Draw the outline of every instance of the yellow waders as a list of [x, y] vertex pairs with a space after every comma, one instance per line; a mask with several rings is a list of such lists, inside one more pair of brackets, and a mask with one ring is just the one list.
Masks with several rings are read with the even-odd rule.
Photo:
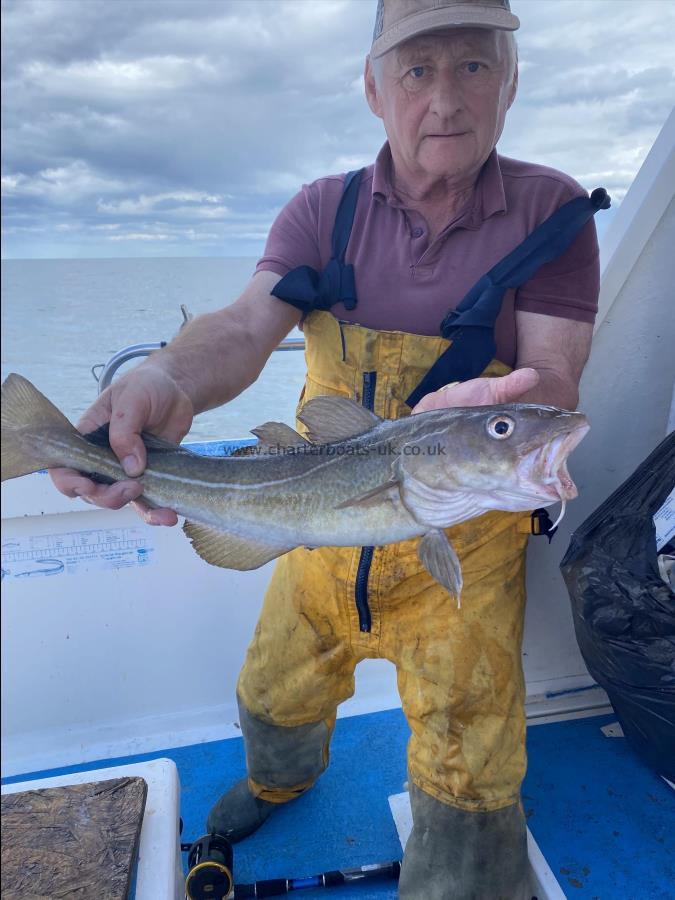
[[[370, 631], [362, 630], [354, 595], [362, 548], [297, 549], [281, 558], [275, 568], [238, 684], [239, 702], [256, 721], [287, 728], [325, 722], [324, 769], [337, 706], [353, 694], [355, 664], [366, 658], [386, 658], [396, 665], [402, 707], [412, 731], [408, 754], [409, 776], [418, 787], [441, 802], [472, 812], [498, 810], [518, 802], [525, 765], [524, 679], [520, 660], [525, 600], [524, 563], [530, 515], [492, 512], [446, 531], [461, 561], [464, 581], [461, 607], [423, 568], [417, 557], [417, 540], [375, 548], [367, 578]], [[365, 374], [374, 391], [374, 412], [387, 419], [409, 414], [405, 399], [449, 343], [441, 338], [375, 330], [339, 322], [331, 313], [314, 311], [305, 320], [307, 378], [300, 404], [319, 395], [339, 395], [362, 401]], [[313, 784], [314, 776], [282, 788], [256, 780], [256, 772], [249, 770], [249, 785], [255, 796], [277, 803], [291, 799]], [[494, 360], [482, 374], [492, 376], [507, 374], [508, 366]]]

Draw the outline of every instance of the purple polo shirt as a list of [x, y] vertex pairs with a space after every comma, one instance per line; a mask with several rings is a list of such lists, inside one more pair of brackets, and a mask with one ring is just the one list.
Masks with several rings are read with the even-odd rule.
[[[391, 155], [387, 142], [362, 178], [353, 228], [345, 259], [354, 265], [358, 303], [352, 312], [339, 303], [332, 307], [332, 313], [342, 320], [375, 329], [404, 331], [424, 335], [439, 335], [439, 325], [448, 310], [456, 307], [473, 284], [560, 206], [585, 192], [571, 177], [553, 169], [500, 156], [494, 150], [480, 172], [472, 196], [465, 207], [451, 219], [438, 237], [429, 244], [427, 223], [419, 212], [406, 208], [394, 193], [391, 178]], [[518, 289], [507, 292], [496, 326], [497, 358], [512, 367], [516, 361], [515, 309], [592, 323], [596, 314], [599, 289], [599, 255], [595, 226], [592, 220], [560, 258], [541, 267], [532, 279]], [[307, 265], [320, 271], [330, 259], [331, 235], [345, 175], [324, 177], [304, 187], [281, 211], [270, 230], [264, 254], [255, 271], [272, 271], [282, 276], [296, 266]]]

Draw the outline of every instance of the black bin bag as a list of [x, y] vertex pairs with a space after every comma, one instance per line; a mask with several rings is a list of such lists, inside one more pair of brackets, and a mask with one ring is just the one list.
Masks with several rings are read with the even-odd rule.
[[660, 774], [675, 782], [675, 594], [659, 574], [653, 516], [663, 505], [675, 484], [675, 435], [673, 431], [620, 487], [575, 531], [560, 567], [570, 595], [577, 641], [590, 674], [606, 691], [629, 742], [642, 758]]

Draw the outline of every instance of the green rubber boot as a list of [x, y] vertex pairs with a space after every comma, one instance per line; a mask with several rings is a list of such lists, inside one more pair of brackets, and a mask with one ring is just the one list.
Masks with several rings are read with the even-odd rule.
[[256, 831], [266, 820], [278, 804], [274, 804], [256, 797], [251, 793], [246, 776], [234, 784], [229, 790], [225, 792], [212, 808], [207, 819], [207, 829], [209, 833], [217, 832], [233, 843], [240, 841]]
[[427, 794], [411, 783], [410, 794], [414, 825], [405, 849], [399, 885], [399, 900], [530, 900], [525, 817], [519, 803], [495, 811], [473, 812], [444, 804]]
[[[330, 730], [324, 721], [291, 727], [273, 725], [256, 718], [239, 702], [240, 724], [245, 743], [248, 773], [252, 780], [270, 790], [281, 789], [294, 792], [296, 797], [305, 792], [327, 766]], [[252, 794], [247, 777], [243, 778], [226, 791], [211, 809], [207, 821], [207, 831], [220, 833], [233, 843], [239, 841], [256, 831], [267, 819], [274, 810], [284, 804], [270, 802]]]

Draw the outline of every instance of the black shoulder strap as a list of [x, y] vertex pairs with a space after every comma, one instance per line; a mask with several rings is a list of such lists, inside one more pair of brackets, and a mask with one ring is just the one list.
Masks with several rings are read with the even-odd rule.
[[279, 281], [271, 291], [272, 295], [307, 313], [314, 309], [329, 310], [335, 303], [342, 302], [347, 310], [354, 309], [357, 303], [355, 279], [353, 265], [345, 263], [345, 256], [353, 225], [362, 175], [364, 169], [347, 173], [344, 183], [343, 192], [336, 213], [332, 236], [331, 259], [320, 274], [314, 269], [308, 266], [300, 266], [292, 270]]
[[453, 381], [465, 381], [479, 376], [495, 355], [494, 327], [506, 290], [520, 286], [529, 280], [541, 266], [562, 255], [572, 243], [581, 229], [601, 209], [610, 208], [610, 197], [604, 189], [598, 187], [590, 196], [578, 197], [564, 204], [542, 223], [519, 245], [500, 261], [473, 286], [456, 308], [448, 313], [441, 324], [441, 336], [452, 340], [451, 346], [441, 355], [406, 401], [411, 408], [426, 394], [432, 392]]
[[336, 213], [332, 236], [332, 258], [344, 262], [346, 251], [353, 227], [363, 169], [347, 173], [343, 187], [343, 192]]

